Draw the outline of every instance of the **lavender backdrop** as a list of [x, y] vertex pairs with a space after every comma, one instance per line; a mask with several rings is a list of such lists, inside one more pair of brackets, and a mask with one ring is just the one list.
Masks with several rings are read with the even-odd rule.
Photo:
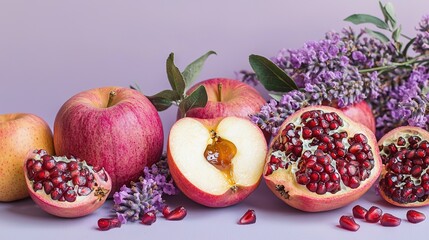
[[[64, 1], [54, 0], [38, 1], [0, 0], [0, 113], [21, 112], [30, 112], [41, 116], [52, 126], [56, 114], [61, 105], [74, 94], [92, 88], [110, 85], [126, 86], [137, 82], [146, 94], [150, 95], [169, 87], [165, 71], [165, 60], [170, 52], [175, 52], [177, 65], [182, 68], [194, 59], [209, 50], [216, 50], [218, 55], [209, 58], [199, 80], [215, 77], [235, 77], [234, 71], [249, 67], [247, 59], [249, 54], [254, 53], [267, 56], [274, 56], [280, 48], [299, 48], [305, 41], [320, 39], [328, 30], [338, 30], [349, 25], [341, 20], [353, 13], [368, 13], [381, 16], [376, 0], [346, 1], [335, 0], [315, 1], [304, 0], [300, 1], [269, 0], [248, 1], [244, 0], [230, 1], [224, 0], [210, 1], [169, 1], [165, 0], [151, 1]], [[307, 222], [301, 232], [323, 236], [324, 231], [332, 231], [348, 238], [352, 235], [335, 227], [338, 217], [351, 209], [319, 214], [321, 220], [331, 219], [323, 226], [311, 217], [284, 206], [263, 187], [244, 203], [231, 208], [214, 211], [194, 204], [185, 199], [178, 199], [194, 211], [187, 222], [176, 225], [180, 232], [215, 223], [222, 223], [226, 218], [230, 223], [228, 230], [251, 238], [256, 236], [261, 226], [251, 228], [245, 233], [233, 222], [249, 207], [269, 205], [268, 209], [261, 210], [259, 215], [267, 225], [278, 226], [298, 221]], [[51, 224], [65, 231], [75, 232], [74, 224], [93, 233], [91, 226], [95, 226], [96, 219], [108, 213], [109, 205], [100, 212], [83, 220], [70, 220], [71, 225], [65, 225], [39, 211], [34, 213], [31, 201], [27, 200], [16, 204], [1, 204], [0, 229], [16, 230], [19, 224], [14, 224], [11, 220], [30, 227], [36, 219], [39, 224]], [[403, 26], [404, 33], [411, 33], [423, 14], [429, 14], [429, 0], [394, 0], [398, 18]], [[394, 238], [400, 232], [410, 232], [406, 227], [390, 230], [365, 225], [359, 236], [376, 232], [390, 233]], [[160, 113], [166, 135], [175, 119], [176, 108]], [[372, 192], [360, 202], [367, 205], [379, 202]], [[166, 222], [155, 225], [148, 234], [157, 235]], [[127, 232], [123, 229], [103, 236], [122, 236]], [[208, 227], [205, 234], [214, 238], [218, 232]], [[425, 226], [421, 225], [411, 230], [418, 234], [424, 232]], [[126, 230], [140, 231], [140, 226], [136, 225]], [[310, 233], [306, 228], [316, 226], [321, 227]], [[295, 220], [287, 220], [283, 214], [293, 215]], [[189, 231], [181, 236], [191, 236]], [[272, 225], [269, 220], [279, 221]], [[276, 230], [267, 226], [271, 233]], [[269, 197], [263, 198], [266, 193]]]

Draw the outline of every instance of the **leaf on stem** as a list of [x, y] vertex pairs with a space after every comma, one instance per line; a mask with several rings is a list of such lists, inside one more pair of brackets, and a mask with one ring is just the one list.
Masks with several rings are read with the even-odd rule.
[[380, 32], [371, 30], [367, 28], [365, 28], [365, 32], [374, 37], [382, 41], [383, 42], [388, 42], [389, 40], [389, 38], [387, 36]]
[[353, 14], [343, 20], [346, 21], [347, 21], [357, 25], [359, 24], [363, 24], [368, 23], [373, 24], [378, 28], [387, 30], [388, 28], [388, 26], [384, 21], [377, 17], [371, 15], [365, 14]]
[[164, 90], [152, 96], [147, 96], [147, 97], [152, 103], [155, 107], [156, 107], [157, 111], [162, 111], [167, 109], [175, 102], [181, 99], [180, 98], [180, 97], [177, 92], [176, 92], [172, 90]]
[[286, 93], [292, 90], [297, 90], [298, 88], [292, 78], [285, 73], [282, 69], [266, 58], [258, 55], [250, 55], [249, 60], [250, 64], [254, 71], [258, 79], [265, 88], [266, 90], [270, 91]]
[[212, 51], [210, 51], [205, 54], [197, 59], [187, 66], [183, 72], [182, 73], [184, 80], [186, 89], [190, 87], [193, 81], [194, 81], [201, 71], [205, 61], [210, 55], [215, 54], [216, 56], [216, 52]]
[[170, 53], [170, 54], [166, 62], [166, 66], [167, 76], [171, 86], [173, 90], [177, 92], [179, 95], [183, 95], [185, 90], [185, 82], [183, 77], [181, 73], [174, 63], [174, 53]]
[[185, 116], [187, 111], [193, 108], [201, 107], [205, 107], [207, 103], [208, 99], [208, 96], [205, 87], [201, 85], [193, 91], [190, 95], [186, 97], [180, 102], [179, 107], [180, 112], [182, 117], [184, 117]]

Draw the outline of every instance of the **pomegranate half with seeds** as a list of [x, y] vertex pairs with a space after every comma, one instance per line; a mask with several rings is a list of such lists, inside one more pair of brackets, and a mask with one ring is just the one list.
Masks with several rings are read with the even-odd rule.
[[320, 106], [311, 106], [298, 111], [286, 119], [280, 128], [279, 133], [271, 142], [263, 174], [269, 188], [282, 200], [289, 205], [303, 211], [314, 212], [324, 211], [338, 208], [350, 203], [360, 197], [369, 189], [379, 176], [381, 169], [381, 161], [375, 137], [371, 130], [361, 124], [355, 122], [343, 114], [341, 110], [330, 107]]
[[112, 187], [110, 178], [107, 172], [103, 169], [90, 166], [85, 161], [72, 157], [60, 157], [48, 155], [46, 151], [42, 150], [37, 150], [29, 155], [24, 165], [24, 172], [28, 190], [32, 199], [45, 211], [53, 215], [61, 217], [70, 218], [85, 216], [91, 213], [100, 207], [105, 201]]
[[417, 127], [406, 126], [397, 128], [389, 132], [380, 139], [378, 143], [381, 157], [383, 162], [383, 166], [379, 184], [380, 195], [388, 202], [394, 205], [404, 207], [415, 207], [429, 205], [429, 132]]

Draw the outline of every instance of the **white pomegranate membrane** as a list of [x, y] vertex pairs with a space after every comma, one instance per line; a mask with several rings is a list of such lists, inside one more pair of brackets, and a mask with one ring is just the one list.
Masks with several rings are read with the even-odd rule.
[[327, 194], [334, 194], [347, 188], [355, 189], [359, 187], [362, 181], [368, 179], [374, 166], [373, 150], [369, 144], [366, 136], [361, 133], [357, 133], [350, 136], [348, 130], [350, 123], [346, 122], [335, 112], [327, 112], [320, 110], [311, 110], [301, 114], [301, 116], [288, 123], [285, 127], [274, 140], [270, 160], [266, 169], [265, 176], [267, 176], [279, 169], [290, 169], [291, 173], [295, 176], [295, 180], [298, 184], [303, 185], [310, 191], [320, 195]]
[[412, 205], [416, 206], [421, 205], [428, 205], [427, 201], [429, 194], [429, 141], [421, 134], [424, 130], [408, 127], [402, 127], [389, 133], [379, 141], [379, 145], [380, 153], [384, 167], [381, 179], [380, 178], [379, 187], [383, 197], [387, 197], [390, 202], [396, 205]]

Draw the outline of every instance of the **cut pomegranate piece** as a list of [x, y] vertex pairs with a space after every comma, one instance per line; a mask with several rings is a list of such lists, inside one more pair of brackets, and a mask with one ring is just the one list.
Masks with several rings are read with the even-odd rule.
[[360, 225], [356, 223], [353, 217], [349, 216], [341, 216], [339, 222], [340, 226], [345, 229], [352, 231], [357, 231], [360, 227]]
[[182, 206], [180, 206], [176, 208], [169, 212], [166, 216], [164, 215], [167, 220], [181, 220], [186, 217], [187, 213], [187, 210]]
[[407, 216], [407, 220], [412, 223], [419, 223], [425, 220], [426, 218], [425, 214], [422, 213], [414, 210], [408, 210], [406, 216]]
[[[111, 189], [111, 181], [104, 169], [96, 171], [84, 161], [74, 158], [59, 157], [47, 155], [44, 151], [35, 151], [29, 155], [28, 159], [24, 165], [24, 169], [27, 186], [31, 197], [43, 210], [53, 215], [70, 218], [84, 216], [91, 213], [100, 207], [105, 201]], [[45, 155], [37, 154], [40, 152]]]
[[409, 207], [424, 206], [429, 204], [429, 132], [417, 127], [406, 126], [394, 129], [381, 138], [378, 143], [383, 164], [383, 170], [379, 182], [380, 195], [388, 202], [396, 206]]
[[252, 224], [256, 222], [256, 215], [254, 210], [252, 209], [250, 209], [245, 212], [245, 213], [240, 219], [238, 222], [238, 224], [242, 225], [247, 224]]
[[367, 212], [365, 216], [365, 220], [370, 223], [374, 223], [379, 222], [383, 214], [383, 211], [379, 208], [375, 206], [372, 206]]
[[154, 211], [150, 211], [148, 212], [147, 212], [142, 216], [141, 223], [145, 225], [152, 225], [156, 220], [156, 212]]
[[304, 211], [314, 212], [335, 209], [348, 204], [362, 196], [372, 185], [377, 179], [381, 170], [381, 160], [375, 136], [367, 127], [355, 122], [346, 116], [338, 109], [322, 106], [311, 106], [298, 111], [286, 119], [280, 128], [277, 136], [271, 141], [269, 153], [267, 157], [264, 172], [264, 177], [268, 186], [278, 197], [291, 206]]
[[387, 213], [383, 214], [380, 220], [380, 224], [383, 226], [392, 226], [390, 227], [399, 226], [401, 223], [401, 219], [391, 214]]
[[365, 215], [366, 215], [368, 210], [359, 205], [357, 205], [352, 209], [353, 215], [354, 217], [360, 219], [365, 219]]

